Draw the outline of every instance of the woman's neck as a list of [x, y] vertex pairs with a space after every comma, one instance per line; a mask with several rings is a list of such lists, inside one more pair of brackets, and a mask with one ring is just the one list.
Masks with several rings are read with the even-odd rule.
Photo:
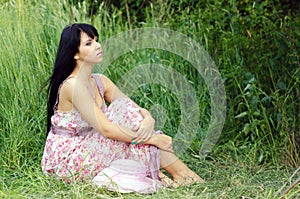
[[71, 74], [71, 76], [75, 76], [79, 79], [86, 83], [90, 82], [91, 77], [92, 73], [92, 67], [94, 66], [90, 65], [85, 65], [81, 64], [81, 65], [76, 64], [76, 67], [75, 68]]

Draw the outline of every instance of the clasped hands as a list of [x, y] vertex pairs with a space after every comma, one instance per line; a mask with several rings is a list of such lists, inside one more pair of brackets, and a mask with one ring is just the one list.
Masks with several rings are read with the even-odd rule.
[[155, 121], [152, 117], [151, 115], [146, 115], [138, 127], [135, 132], [136, 132], [136, 136], [134, 137], [133, 138], [134, 141], [131, 143], [134, 144], [143, 143], [151, 138], [154, 134], [154, 129]]
[[141, 122], [139, 126], [136, 131], [136, 136], [132, 138], [132, 144], [139, 144], [139, 143], [143, 144], [147, 141], [150, 141], [147, 143], [154, 145], [160, 149], [165, 151], [174, 152], [173, 150], [172, 143], [172, 139], [170, 136], [163, 134], [156, 134], [154, 130], [155, 121], [149, 112], [145, 109], [141, 109], [140, 111], [144, 118]]

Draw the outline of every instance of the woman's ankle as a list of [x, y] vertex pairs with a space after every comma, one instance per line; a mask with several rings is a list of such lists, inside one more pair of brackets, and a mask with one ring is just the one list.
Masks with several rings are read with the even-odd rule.
[[164, 168], [172, 177], [173, 181], [181, 182], [203, 182], [205, 181], [182, 162], [182, 161], [178, 159], [172, 164]]
[[190, 170], [190, 171], [183, 172], [179, 174], [172, 176], [174, 181], [179, 183], [180, 184], [186, 185], [188, 184], [195, 183], [197, 183], [195, 182], [200, 183], [198, 182], [203, 183], [204, 181], [201, 177], [194, 172]]

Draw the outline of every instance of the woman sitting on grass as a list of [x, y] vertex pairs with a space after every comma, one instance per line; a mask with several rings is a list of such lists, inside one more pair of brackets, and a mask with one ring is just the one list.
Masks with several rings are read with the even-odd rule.
[[[174, 155], [172, 147], [172, 138], [159, 131], [154, 131], [154, 120], [148, 111], [140, 107], [119, 90], [111, 80], [102, 74], [92, 74], [93, 65], [102, 62], [102, 51], [101, 46], [98, 42], [98, 32], [94, 27], [88, 24], [74, 24], [65, 28], [62, 33], [54, 67], [49, 86], [48, 115], [48, 134], [41, 164], [43, 172], [57, 176], [67, 182], [74, 180], [90, 180], [99, 185], [121, 192], [130, 192], [149, 193], [157, 191], [159, 187], [174, 184], [186, 185], [196, 182], [203, 182], [202, 178], [192, 171]], [[160, 168], [164, 169], [173, 177], [172, 181], [161, 172]]]

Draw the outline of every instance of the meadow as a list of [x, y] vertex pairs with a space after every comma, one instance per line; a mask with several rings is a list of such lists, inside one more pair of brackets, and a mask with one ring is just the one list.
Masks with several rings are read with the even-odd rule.
[[[174, 1], [124, 1], [118, 6], [108, 5], [100, 1], [0, 0], [0, 7], [0, 78], [0, 198], [245, 198], [280, 198], [286, 190], [285, 198], [300, 198], [300, 184], [290, 187], [300, 175], [299, 166], [300, 128], [300, 17], [299, 3], [287, 4], [280, 0], [251, 2], [247, 0], [222, 2], [209, 0], [199, 1], [178, 0]], [[206, 183], [170, 189], [164, 189], [152, 195], [126, 194], [115, 193], [88, 183], [75, 182], [67, 184], [43, 174], [40, 167], [46, 135], [47, 81], [51, 74], [61, 32], [64, 27], [75, 22], [91, 23], [98, 29], [101, 43], [105, 46], [111, 44], [105, 42], [123, 32], [129, 32], [136, 28], [163, 28], [182, 33], [198, 43], [210, 56], [217, 68], [226, 92], [226, 110], [218, 141], [204, 158], [200, 153], [202, 144], [212, 118], [211, 90], [202, 74], [188, 60], [174, 53], [159, 48], [130, 50], [115, 59], [106, 67], [99, 65], [94, 71], [104, 73], [117, 83], [121, 83], [129, 72], [134, 72], [137, 66], [151, 66], [162, 65], [183, 77], [195, 93], [197, 104], [186, 110], [197, 110], [194, 138], [184, 153], [180, 155], [181, 159], [205, 179]], [[151, 110], [158, 119], [157, 127], [161, 128], [167, 134], [175, 137], [178, 130], [191, 129], [189, 123], [182, 122], [182, 109], [181, 94], [186, 95], [186, 87], [181, 88], [175, 95], [164, 83], [138, 83], [137, 87], [130, 91], [130, 97], [142, 106]], [[158, 74], [158, 78], [167, 79], [166, 74]], [[150, 81], [151, 77], [144, 77]]]

